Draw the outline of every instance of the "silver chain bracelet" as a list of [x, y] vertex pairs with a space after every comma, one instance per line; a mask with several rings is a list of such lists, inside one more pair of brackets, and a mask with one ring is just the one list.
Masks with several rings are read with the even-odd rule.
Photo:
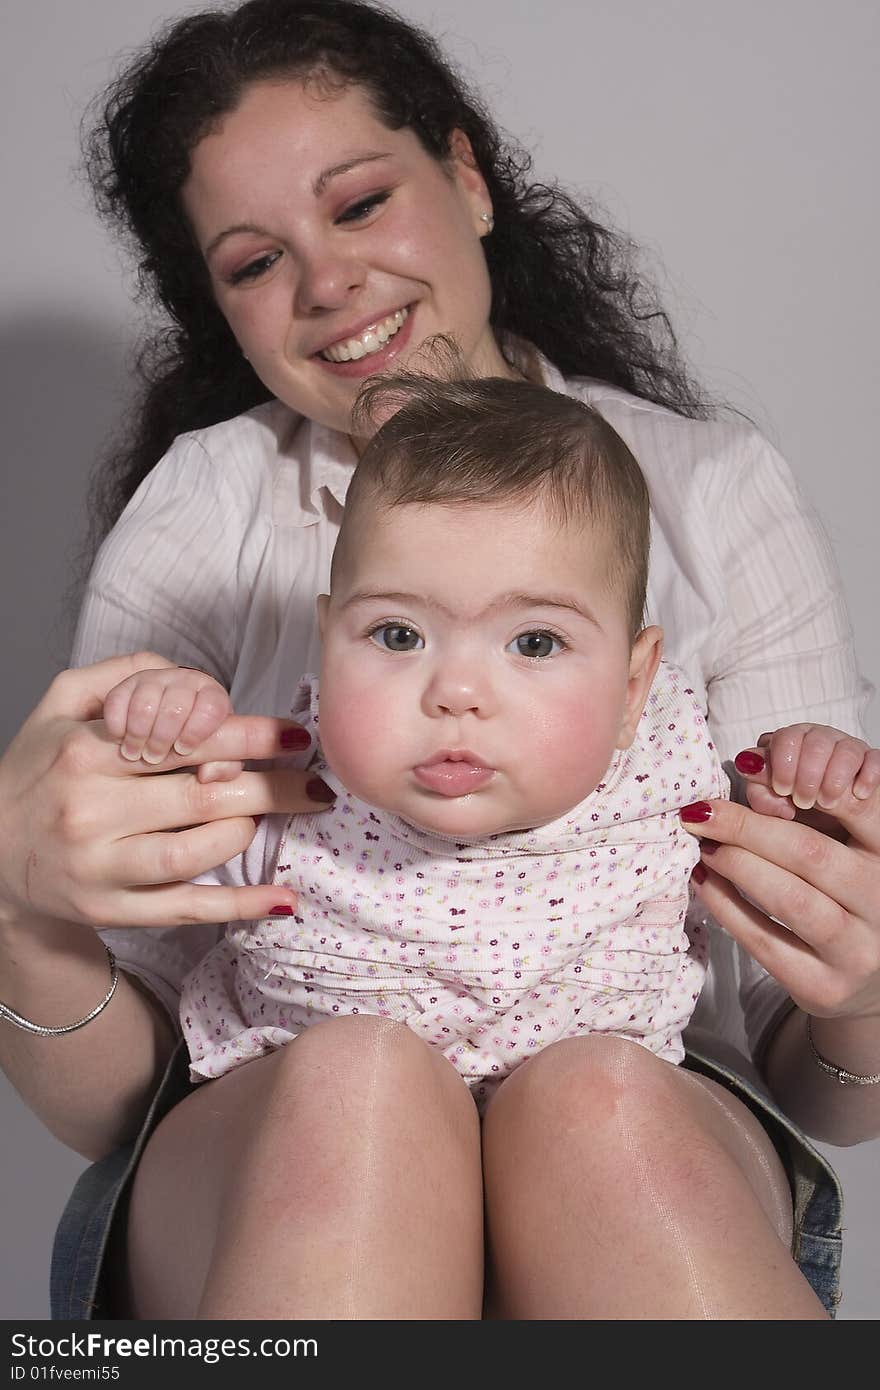
[[92, 1021], [109, 1003], [115, 993], [119, 978], [117, 964], [114, 954], [106, 943], [102, 942], [106, 951], [111, 973], [110, 987], [102, 1000], [85, 1016], [72, 1024], [56, 1027], [39, 1025], [24, 1017], [0, 1001], [0, 1019], [5, 1019], [25, 1031], [38, 1036], [62, 1036], [77, 1030]]
[[863, 1075], [851, 1072], [830, 1062], [819, 1053], [815, 1046], [812, 1036], [812, 1019], [808, 1017], [807, 1028], [807, 1037], [814, 1061], [825, 1072], [835, 1077], [841, 1085], [875, 1085], [880, 1084], [880, 1073], [872, 1075]]

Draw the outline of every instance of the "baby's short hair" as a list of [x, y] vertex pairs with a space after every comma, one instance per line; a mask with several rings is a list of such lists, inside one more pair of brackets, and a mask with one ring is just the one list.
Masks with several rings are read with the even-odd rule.
[[625, 585], [631, 637], [643, 626], [650, 537], [650, 504], [647, 486], [637, 462], [623, 440], [598, 412], [576, 399], [529, 382], [499, 378], [440, 380], [408, 373], [374, 379], [360, 392], [355, 411], [355, 427], [367, 420], [385, 419], [366, 447], [350, 484], [345, 515], [352, 516], [361, 502], [379, 500], [390, 506], [438, 504], [443, 505], [540, 501], [561, 523], [583, 519], [603, 530], [609, 542], [609, 583]]

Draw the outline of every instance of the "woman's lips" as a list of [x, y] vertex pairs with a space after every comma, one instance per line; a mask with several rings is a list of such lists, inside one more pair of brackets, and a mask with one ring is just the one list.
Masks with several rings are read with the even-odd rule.
[[486, 784], [495, 774], [495, 770], [479, 763], [457, 758], [451, 759], [446, 758], [441, 760], [419, 765], [413, 769], [414, 775], [421, 785], [440, 795], [448, 797], [459, 797], [477, 790]]
[[410, 304], [408, 314], [401, 328], [379, 351], [368, 354], [358, 359], [345, 362], [331, 362], [317, 352], [311, 360], [332, 374], [343, 378], [362, 379], [386, 369], [407, 345], [412, 337], [415, 306]]

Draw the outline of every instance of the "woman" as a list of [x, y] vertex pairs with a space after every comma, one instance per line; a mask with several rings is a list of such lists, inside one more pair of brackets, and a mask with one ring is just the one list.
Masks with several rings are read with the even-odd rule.
[[[798, 717], [854, 725], [856, 678], [827, 562], [778, 462], [754, 435], [701, 413], [671, 354], [650, 342], [606, 237], [561, 199], [525, 190], [485, 121], [413, 32], [356, 5], [256, 1], [228, 18], [188, 20], [124, 79], [111, 104], [103, 191], [141, 241], [144, 262], [179, 329], [146, 411], [122, 496], [181, 432], [257, 409], [173, 446], [101, 553], [79, 630], [80, 662], [147, 645], [168, 659], [206, 667], [230, 685], [237, 710], [282, 713], [314, 650], [311, 602], [322, 586], [355, 449], [346, 443], [350, 403], [363, 376], [395, 361], [418, 362], [418, 346], [437, 330], [454, 334], [476, 372], [525, 373], [594, 401], [632, 446], [651, 482], [657, 526], [652, 601], [673, 655], [702, 683], [718, 745], [728, 757], [792, 713], [788, 690], [809, 670], [812, 695]], [[99, 1288], [100, 1216], [117, 1187], [82, 1193], [58, 1240], [56, 1312], [83, 1317], [94, 1295], [135, 1316], [478, 1316], [483, 1292], [480, 1158], [486, 1174], [490, 1308], [504, 1316], [819, 1316], [834, 1303], [835, 1197], [814, 1158], [763, 1102], [695, 1051], [689, 1070], [660, 1068], [627, 1044], [541, 1055], [505, 1083], [481, 1133], [436, 1055], [362, 1018], [314, 1029], [287, 1048], [181, 1100], [145, 1143], [127, 1213]], [[255, 812], [309, 805], [295, 773], [223, 783], [129, 775], [90, 719], [131, 662], [115, 661], [62, 678], [23, 730], [3, 766], [4, 999], [23, 1016], [53, 1026], [86, 1016], [108, 991], [106, 952], [88, 924], [205, 922], [269, 912], [278, 889], [233, 898], [182, 882], [246, 844]], [[782, 983], [743, 966], [753, 1045], [778, 1100], [818, 1136], [851, 1142], [878, 1132], [877, 1088], [839, 1085], [809, 1047], [849, 1071], [872, 1076], [880, 1055], [876, 805], [868, 802], [856, 847], [719, 804], [702, 827], [715, 844], [700, 891], [707, 907]], [[63, 1040], [3, 1028], [4, 1065], [34, 1110], [79, 1151], [100, 1158], [136, 1134], [172, 1047], [175, 986], [215, 935], [207, 928], [164, 938], [130, 930], [116, 946], [125, 970], [106, 1009]], [[280, 750], [277, 724], [234, 723], [198, 759], [271, 756]], [[712, 1028], [724, 1025], [729, 960], [719, 939], [714, 988], [701, 1003]], [[743, 523], [758, 491], [779, 526], [772, 549]], [[812, 558], [797, 608], [782, 581], [793, 549]], [[733, 880], [773, 916], [797, 923], [796, 943], [736, 895]], [[92, 1181], [120, 1178], [122, 1159], [112, 1156]], [[732, 1234], [718, 1256], [718, 1224]], [[590, 1194], [571, 1193], [586, 1172]], [[790, 1176], [802, 1195], [793, 1215]]]

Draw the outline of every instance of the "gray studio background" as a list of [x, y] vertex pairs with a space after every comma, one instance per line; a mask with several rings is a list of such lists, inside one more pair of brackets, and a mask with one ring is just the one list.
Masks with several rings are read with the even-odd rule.
[[[880, 6], [866, 0], [543, 0], [398, 0], [398, 8], [440, 35], [509, 127], [533, 150], [538, 171], [584, 190], [605, 204], [614, 220], [645, 246], [692, 361], [706, 381], [753, 417], [787, 457], [825, 522], [840, 562], [865, 675], [880, 681], [880, 626], [877, 619], [878, 310], [876, 134], [880, 120]], [[0, 715], [0, 747], [7, 742], [66, 654], [63, 600], [83, 526], [86, 479], [103, 438], [124, 409], [127, 357], [136, 331], [122, 262], [99, 228], [73, 171], [81, 110], [110, 73], [116, 55], [138, 44], [157, 22], [183, 10], [174, 0], [13, 0], [5, 8], [2, 59], [3, 197], [0, 320], [5, 458], [0, 548], [0, 626], [5, 657]], [[0, 1171], [3, 1242], [0, 1318], [46, 1316], [49, 1249], [55, 1221], [82, 1162], [47, 1136], [0, 1077]], [[875, 1202], [880, 1141], [854, 1150], [832, 1150], [847, 1196], [843, 1318], [872, 1320], [880, 1314], [880, 1229]], [[880, 735], [876, 705], [868, 725], [874, 742]]]

